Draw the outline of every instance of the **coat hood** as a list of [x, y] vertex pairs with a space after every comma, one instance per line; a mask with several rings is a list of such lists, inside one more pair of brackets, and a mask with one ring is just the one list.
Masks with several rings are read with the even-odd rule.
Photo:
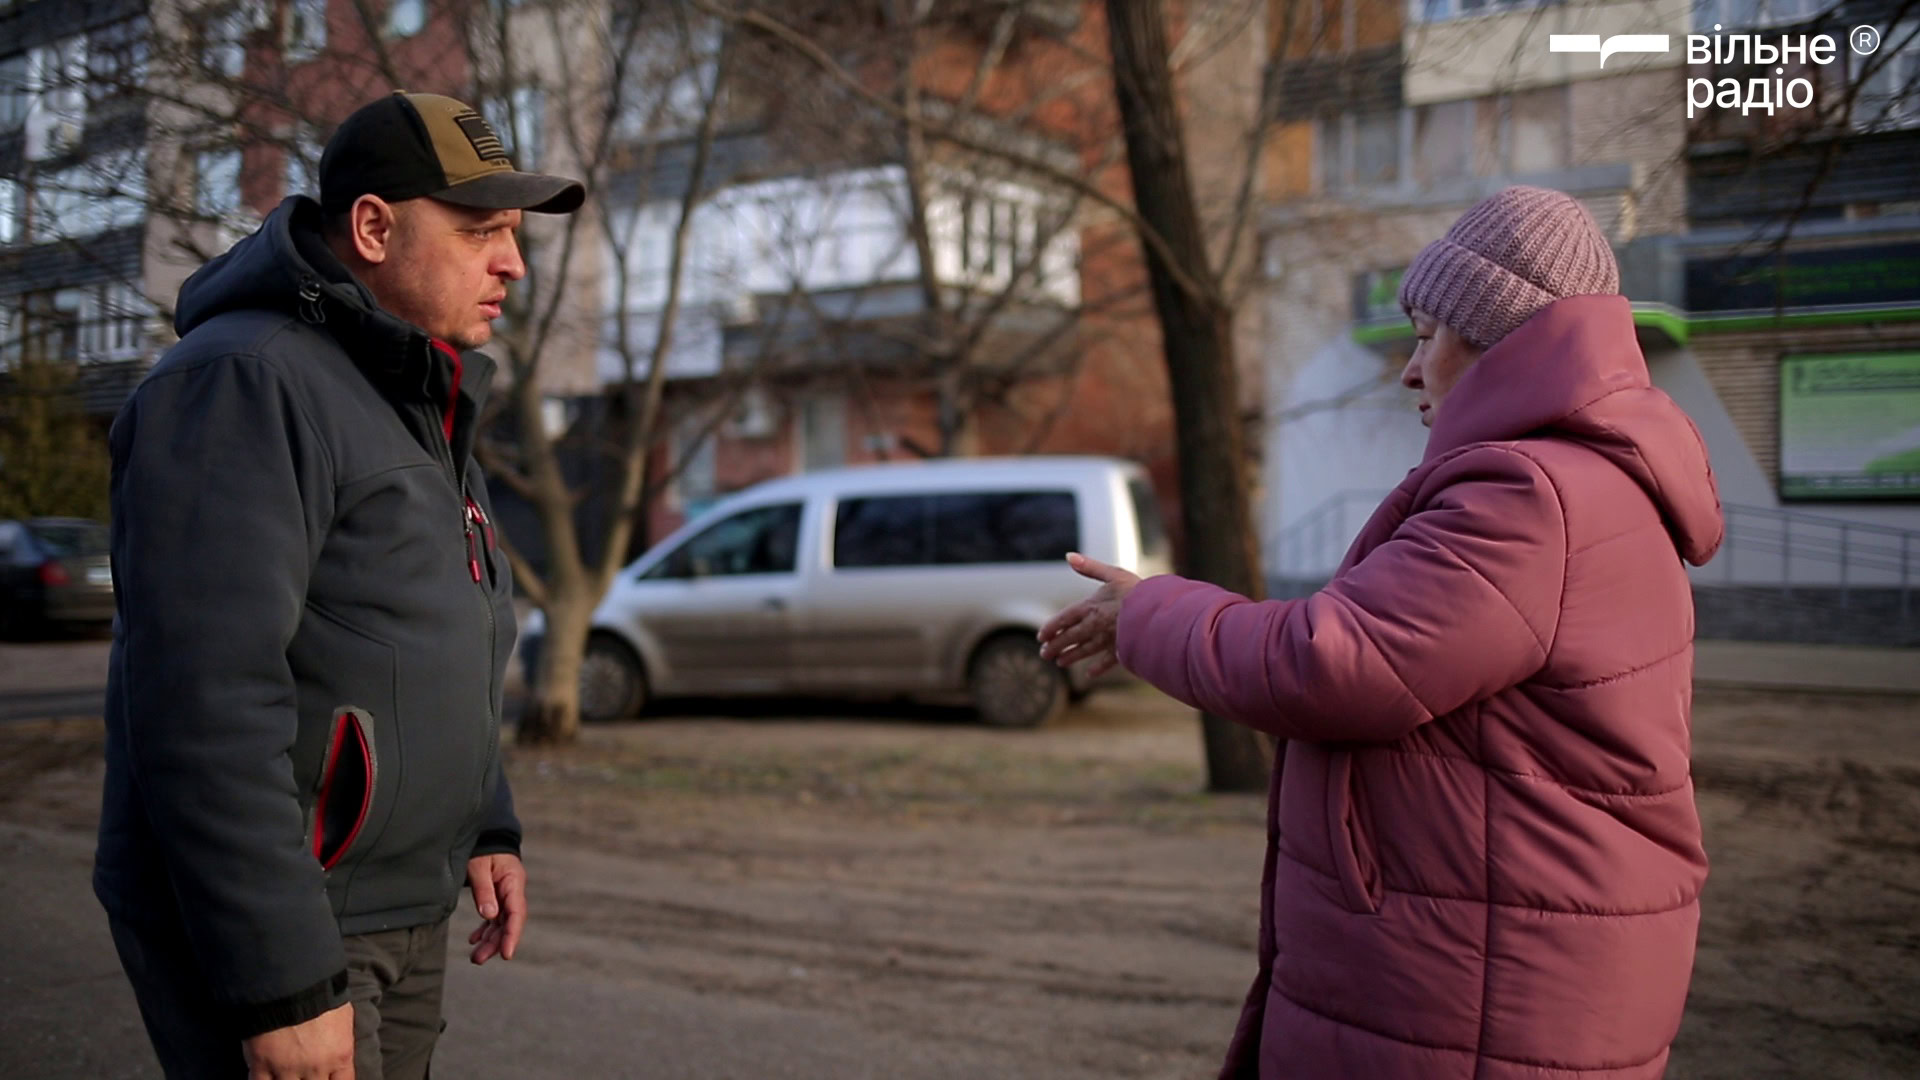
[[[289, 313], [330, 333], [377, 385], [402, 395], [444, 402], [455, 384], [453, 365], [425, 331], [383, 310], [371, 292], [335, 256], [320, 233], [322, 214], [319, 204], [307, 196], [291, 196], [274, 209], [254, 232], [189, 276], [179, 292], [174, 323], [176, 333], [182, 338], [214, 317], [231, 311], [264, 310]], [[478, 408], [491, 384], [494, 364], [484, 353], [468, 351], [460, 354], [463, 375], [458, 380], [459, 391]]]
[[1694, 423], [1666, 393], [1652, 386], [1635, 334], [1630, 305], [1624, 295], [1570, 297], [1550, 304], [1488, 350], [1458, 382], [1437, 414], [1425, 455], [1427, 461], [1470, 444], [1548, 435], [1588, 446], [1631, 476], [1658, 506], [1679, 554], [1690, 563], [1703, 566], [1720, 546], [1724, 531], [1723, 515], [1706, 448]]

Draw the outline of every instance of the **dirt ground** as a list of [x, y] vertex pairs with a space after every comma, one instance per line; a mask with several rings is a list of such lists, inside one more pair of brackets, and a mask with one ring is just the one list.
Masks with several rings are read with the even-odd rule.
[[[980, 730], [960, 712], [913, 713], [842, 706], [696, 707], [686, 715], [590, 730], [576, 749], [513, 755], [509, 764], [529, 840], [535, 921], [523, 961], [562, 977], [632, 964], [684, 991], [796, 1007], [872, 1030], [916, 1032], [936, 1056], [999, 1055], [1046, 1077], [1200, 1077], [1217, 1064], [1251, 973], [1265, 802], [1257, 796], [1202, 797], [1199, 739], [1191, 716], [1144, 689], [1103, 694], [1056, 726], [1033, 734]], [[1713, 864], [1692, 998], [1669, 1076], [1687, 1080], [1920, 1076], [1920, 701], [1911, 697], [1703, 691], [1696, 715], [1696, 772]], [[0, 821], [79, 831], [92, 828], [100, 785], [98, 721], [0, 723]], [[931, 1062], [903, 1063], [896, 1075], [936, 1075]]]

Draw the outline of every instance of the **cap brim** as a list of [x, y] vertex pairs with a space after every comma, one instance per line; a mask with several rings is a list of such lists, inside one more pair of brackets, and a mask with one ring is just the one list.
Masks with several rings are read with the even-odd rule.
[[537, 213], [568, 214], [578, 210], [585, 200], [584, 185], [570, 179], [549, 175], [516, 171], [502, 171], [475, 178], [433, 193], [432, 197], [448, 203], [472, 208], [493, 210], [516, 209]]

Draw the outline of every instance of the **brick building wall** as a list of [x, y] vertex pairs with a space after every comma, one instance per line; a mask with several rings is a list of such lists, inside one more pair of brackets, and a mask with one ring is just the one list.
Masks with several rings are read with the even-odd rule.
[[1790, 355], [1920, 349], [1920, 327], [1907, 322], [1881, 325], [1868, 324], [1801, 330], [1697, 335], [1689, 345], [1725, 406], [1731, 418], [1768, 480], [1777, 485], [1780, 472], [1780, 361]]
[[1573, 82], [1570, 86], [1571, 162], [1574, 166], [1628, 162], [1634, 164], [1634, 189], [1622, 209], [1618, 228], [1609, 232], [1617, 242], [1641, 235], [1667, 235], [1686, 232], [1686, 132], [1683, 69], [1669, 69]]

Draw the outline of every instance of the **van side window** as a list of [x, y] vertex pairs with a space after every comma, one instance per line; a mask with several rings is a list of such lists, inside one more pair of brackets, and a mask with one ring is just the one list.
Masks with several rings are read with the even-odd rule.
[[845, 569], [910, 566], [1056, 562], [1080, 544], [1078, 505], [1072, 492], [1034, 491], [864, 497], [842, 500], [836, 516], [834, 566]]
[[911, 495], [846, 499], [840, 502], [837, 510], [834, 539], [834, 566], [838, 568], [869, 568], [926, 565], [931, 561], [930, 501], [927, 496]]
[[647, 580], [675, 579], [756, 574], [792, 573], [796, 566], [801, 504], [794, 503], [743, 510], [706, 528], [681, 545], [643, 576]]

